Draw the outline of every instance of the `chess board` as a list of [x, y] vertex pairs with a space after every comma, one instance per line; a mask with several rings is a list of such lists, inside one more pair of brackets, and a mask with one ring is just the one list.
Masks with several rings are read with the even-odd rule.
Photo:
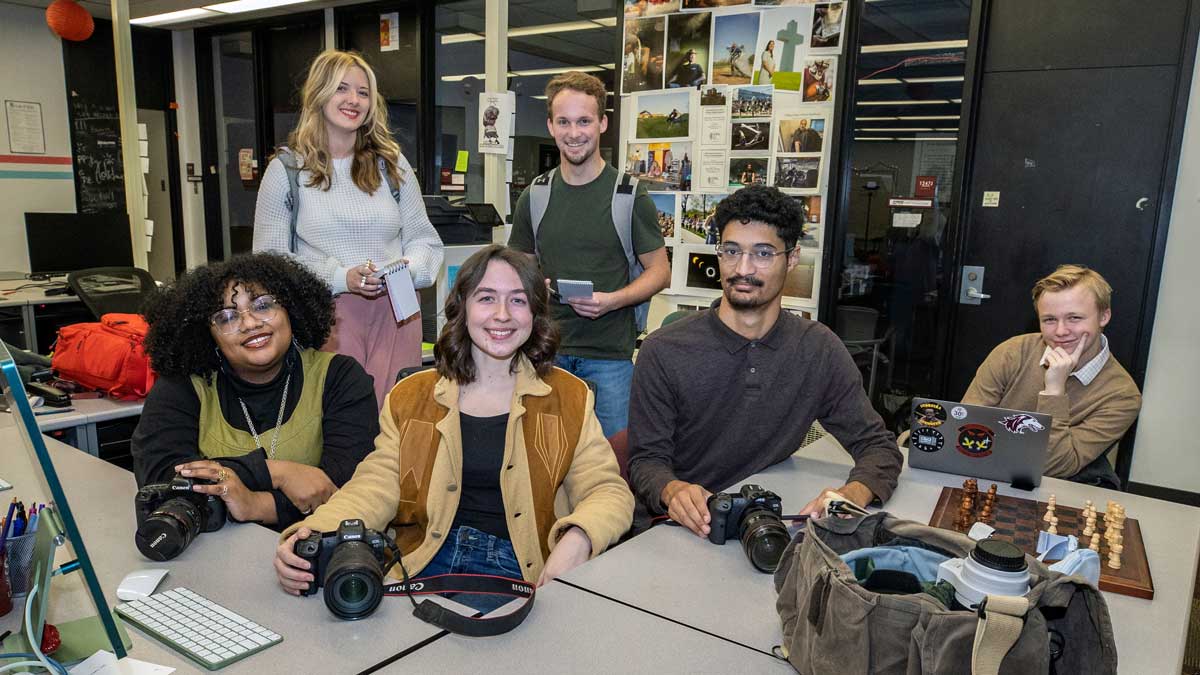
[[[1154, 599], [1154, 587], [1139, 524], [1135, 518], [1127, 517], [1124, 524], [1122, 566], [1118, 571], [1107, 566], [1108, 545], [1102, 534], [1100, 542], [1101, 577], [1099, 586], [1101, 590], [1147, 599]], [[1032, 555], [1037, 556], [1038, 533], [1045, 525], [1042, 519], [1047, 507], [1047, 503], [1017, 497], [998, 495], [995, 501], [994, 522], [989, 524], [997, 530], [993, 536], [1010, 542]], [[962, 532], [965, 530], [954, 525], [963, 495], [962, 488], [944, 487], [929, 522], [931, 526]], [[1055, 506], [1055, 515], [1059, 518], [1058, 531], [1059, 535], [1074, 535], [1080, 539], [1080, 546], [1088, 546], [1081, 534], [1085, 523], [1080, 516], [1082, 509], [1060, 503]], [[1097, 511], [1098, 526], [1103, 526], [1104, 511]], [[1105, 503], [1098, 503], [1097, 508], [1102, 508]], [[978, 494], [985, 495], [985, 489]]]

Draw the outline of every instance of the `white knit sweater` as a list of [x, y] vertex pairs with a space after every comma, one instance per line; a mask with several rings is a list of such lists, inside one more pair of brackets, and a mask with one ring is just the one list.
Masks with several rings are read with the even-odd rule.
[[[354, 184], [351, 175], [352, 158], [334, 159], [329, 191], [306, 186], [311, 174], [302, 170], [299, 176], [296, 258], [329, 283], [335, 293], [347, 292], [346, 277], [350, 268], [371, 260], [379, 267], [401, 258], [407, 258], [415, 287], [420, 288], [431, 286], [443, 262], [443, 244], [428, 218], [415, 174], [407, 160], [401, 154], [398, 164], [401, 181], [399, 203], [394, 200], [384, 179], [374, 194], [366, 194]], [[276, 157], [269, 164], [260, 186], [256, 205], [253, 250], [289, 253], [291, 213], [287, 205], [289, 190], [286, 169]]]

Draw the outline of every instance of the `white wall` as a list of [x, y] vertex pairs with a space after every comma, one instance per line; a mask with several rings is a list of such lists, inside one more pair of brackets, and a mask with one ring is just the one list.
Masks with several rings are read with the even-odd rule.
[[[47, 28], [42, 9], [0, 3], [0, 76], [0, 99], [36, 102], [41, 104], [46, 150], [44, 157], [71, 158], [69, 128], [61, 40]], [[0, 162], [0, 270], [29, 271], [24, 222], [24, 212], [75, 212], [75, 196], [70, 164], [36, 164], [6, 159]], [[3, 127], [0, 131], [0, 155], [11, 155], [7, 119], [2, 119]], [[12, 172], [35, 172], [59, 178], [16, 178]], [[0, 118], [4, 118], [4, 111], [0, 110]]]
[[1158, 301], [1130, 477], [1130, 481], [1200, 493], [1200, 437], [1196, 434], [1194, 419], [1200, 407], [1200, 315], [1197, 311], [1195, 255], [1200, 251], [1200, 59], [1193, 78]]
[[206, 232], [204, 206], [204, 189], [201, 184], [187, 182], [187, 164], [192, 163], [198, 175], [202, 175], [206, 169], [202, 161], [199, 131], [200, 125], [199, 118], [194, 41], [194, 31], [173, 31], [173, 49], [175, 89], [175, 100], [179, 105], [177, 112], [177, 123], [179, 147], [179, 174], [183, 182], [181, 187], [186, 266], [190, 269], [207, 262]]

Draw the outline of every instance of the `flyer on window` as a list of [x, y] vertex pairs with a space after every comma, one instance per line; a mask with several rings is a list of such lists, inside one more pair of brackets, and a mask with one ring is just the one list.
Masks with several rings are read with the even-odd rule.
[[478, 148], [480, 153], [501, 154], [507, 155], [510, 143], [515, 106], [515, 92], [506, 92], [481, 92], [479, 102]]

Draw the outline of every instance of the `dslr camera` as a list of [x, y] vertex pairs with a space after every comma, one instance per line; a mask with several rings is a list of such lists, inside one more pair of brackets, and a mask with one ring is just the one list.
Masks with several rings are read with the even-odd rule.
[[389, 543], [385, 536], [364, 526], [360, 519], [342, 520], [336, 532], [322, 533], [312, 532], [308, 538], [296, 540], [293, 550], [297, 556], [310, 562], [314, 580], [301, 594], [314, 595], [318, 587], [324, 587], [325, 604], [334, 615], [342, 619], [353, 620], [364, 618], [375, 611], [384, 596], [383, 581]]
[[782, 520], [782, 501], [778, 495], [757, 485], [748, 484], [742, 486], [738, 493], [722, 493], [711, 495], [707, 501], [710, 518], [709, 540], [715, 544], [723, 544], [736, 532], [753, 567], [764, 573], [772, 573], [777, 569], [784, 550], [791, 538]]
[[188, 478], [177, 475], [170, 482], [147, 485], [139, 489], [135, 496], [135, 509], [137, 528], [135, 535], [136, 546], [145, 557], [160, 562], [172, 559], [182, 553], [199, 533], [220, 530], [226, 521], [227, 511], [224, 502], [217, 496], [193, 492], [192, 486], [213, 483], [206, 480]]

